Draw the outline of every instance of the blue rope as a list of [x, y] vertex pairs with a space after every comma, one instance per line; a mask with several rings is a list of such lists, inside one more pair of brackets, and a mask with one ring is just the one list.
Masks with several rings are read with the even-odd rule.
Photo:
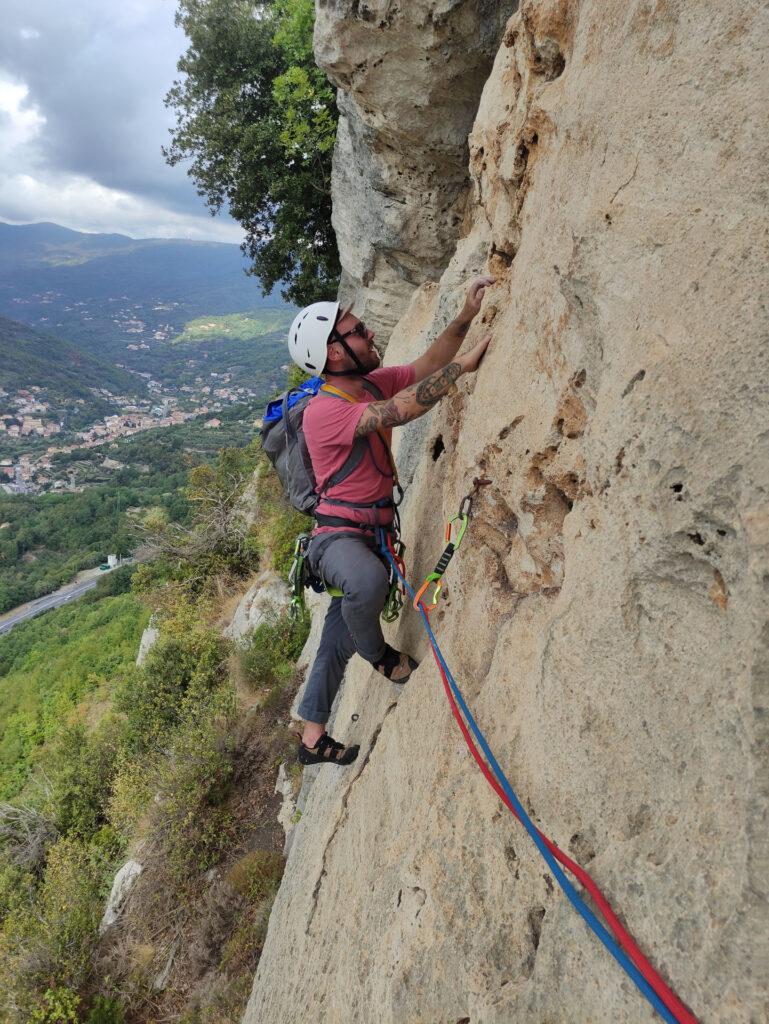
[[[419, 610], [432, 646], [449, 682], [453, 694], [468, 724], [500, 784], [516, 810], [524, 827], [536, 845], [571, 904], [664, 1020], [670, 1024], [679, 1024], [644, 977], [579, 895], [545, 844], [511, 786], [471, 713], [443, 657], [425, 611], [420, 603]], [[398, 568], [383, 538], [381, 548], [413, 601], [415, 593]]]

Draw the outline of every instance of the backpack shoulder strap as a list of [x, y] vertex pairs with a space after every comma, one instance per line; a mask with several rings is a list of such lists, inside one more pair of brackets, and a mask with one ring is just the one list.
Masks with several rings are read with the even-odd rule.
[[[368, 437], [357, 437], [354, 442], [348, 456], [342, 465], [325, 483], [320, 493], [322, 493], [344, 481], [361, 463], [370, 444]], [[383, 400], [383, 393], [374, 382], [365, 377], [361, 379], [364, 389], [372, 395], [377, 400]], [[351, 401], [343, 395], [338, 395], [331, 391], [323, 391], [319, 392], [341, 400]]]

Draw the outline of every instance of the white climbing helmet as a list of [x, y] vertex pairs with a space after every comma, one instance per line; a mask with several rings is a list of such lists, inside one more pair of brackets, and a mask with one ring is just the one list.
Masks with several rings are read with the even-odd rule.
[[338, 302], [322, 301], [311, 304], [300, 311], [295, 318], [290, 328], [288, 340], [289, 353], [293, 361], [302, 369], [313, 374], [320, 374], [323, 370], [327, 357], [327, 345], [341, 306]]

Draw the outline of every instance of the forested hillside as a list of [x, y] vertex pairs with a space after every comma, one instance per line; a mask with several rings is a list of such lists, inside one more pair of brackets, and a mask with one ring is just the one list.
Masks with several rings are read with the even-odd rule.
[[[42, 389], [39, 399], [52, 405], [51, 412], [65, 416], [70, 427], [76, 429], [114, 411], [114, 405], [93, 393], [93, 389], [104, 388], [117, 395], [133, 396], [146, 394], [146, 384], [142, 379], [97, 358], [86, 351], [47, 332], [33, 329], [22, 323], [0, 317], [0, 388], [10, 393], [36, 386]], [[3, 404], [0, 398], [0, 413]]]

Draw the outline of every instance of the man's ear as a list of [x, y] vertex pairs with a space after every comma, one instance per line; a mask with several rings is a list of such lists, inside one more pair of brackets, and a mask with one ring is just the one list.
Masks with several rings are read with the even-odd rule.
[[327, 348], [327, 361], [331, 359], [338, 362], [343, 356], [343, 351], [338, 342], [331, 342]]

